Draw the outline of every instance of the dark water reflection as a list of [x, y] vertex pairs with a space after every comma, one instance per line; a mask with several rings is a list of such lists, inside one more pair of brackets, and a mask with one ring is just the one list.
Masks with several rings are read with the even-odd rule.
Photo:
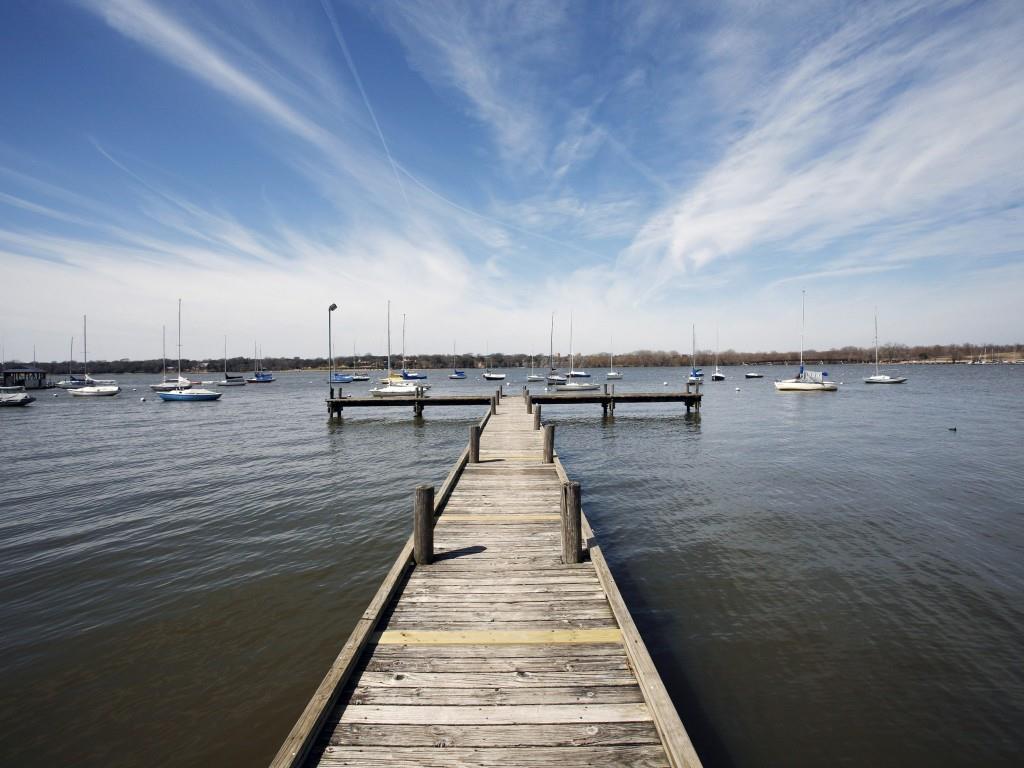
[[[892, 765], [919, 766], [1016, 765], [1024, 748], [1024, 452], [1021, 448], [1024, 367], [912, 367], [908, 385], [872, 388], [859, 383], [865, 369], [847, 367], [831, 372], [847, 384], [835, 395], [778, 394], [767, 379], [708, 383], [703, 415], [686, 419], [675, 406], [620, 406], [613, 418], [602, 419], [598, 407], [545, 408], [567, 467], [584, 484], [584, 502], [635, 617], [707, 765], [747, 766]], [[422, 481], [441, 483], [481, 408], [428, 410], [421, 420], [404, 410], [348, 412], [342, 424], [328, 424], [321, 402], [323, 387], [296, 373], [272, 385], [229, 391], [219, 403], [160, 403], [131, 378], [121, 398], [92, 402], [44, 396], [31, 408], [0, 412], [0, 691], [0, 754], [5, 765], [247, 765], [267, 763], [304, 705], [410, 531], [411, 490]], [[618, 389], [657, 389], [678, 371], [629, 371]], [[492, 389], [481, 381], [450, 383], [437, 373], [434, 389]]]

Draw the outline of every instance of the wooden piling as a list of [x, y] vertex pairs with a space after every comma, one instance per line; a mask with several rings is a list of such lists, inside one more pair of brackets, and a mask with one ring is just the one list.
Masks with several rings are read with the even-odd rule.
[[434, 486], [424, 484], [416, 487], [414, 506], [414, 560], [417, 565], [429, 565], [433, 560], [434, 510]]
[[553, 424], [543, 425], [543, 462], [548, 464], [553, 463], [554, 455], [554, 430], [555, 428]]
[[490, 404], [490, 413], [492, 416], [497, 414], [497, 396], [492, 396]]
[[562, 562], [566, 564], [576, 564], [582, 562], [581, 517], [581, 485], [577, 482], [571, 481], [563, 484], [563, 501], [561, 507], [561, 536]]
[[533, 405], [532, 398], [527, 393], [524, 397], [526, 402], [526, 409], [527, 413], [532, 414], [533, 412]]
[[470, 428], [469, 455], [468, 463], [478, 464], [480, 460], [480, 443], [481, 427], [478, 425], [472, 425]]
[[533, 430], [540, 430], [542, 422], [541, 423], [542, 413], [542, 406], [539, 404], [533, 407]]

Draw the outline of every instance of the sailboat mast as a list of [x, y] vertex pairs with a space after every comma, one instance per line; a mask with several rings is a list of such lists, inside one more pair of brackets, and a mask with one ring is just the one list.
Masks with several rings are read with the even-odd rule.
[[549, 366], [550, 370], [554, 371], [555, 369], [553, 362], [553, 333], [555, 312], [552, 312], [551, 320], [551, 324], [549, 345]]
[[570, 345], [569, 343], [570, 357], [569, 365], [570, 371], [570, 375], [574, 369], [574, 363], [573, 340], [573, 314], [571, 311], [570, 316]]
[[162, 353], [163, 375], [163, 380], [165, 383], [167, 379], [166, 366], [166, 327], [164, 324], [162, 327]]
[[800, 349], [800, 371], [802, 374], [804, 367], [804, 362], [803, 358], [804, 346], [805, 318], [805, 290], [802, 290], [802, 315], [801, 326]]
[[181, 377], [181, 300], [179, 297], [178, 308], [178, 341], [177, 345], [178, 349], [178, 376]]
[[73, 374], [72, 367], [73, 359], [73, 355], [74, 337], [71, 337], [70, 349], [69, 356], [69, 379]]
[[877, 307], [875, 310], [874, 324], [875, 358], [875, 376], [879, 375], [879, 362], [878, 341], [877, 318]]
[[83, 367], [84, 377], [88, 377], [87, 367], [88, 363], [87, 346], [87, 316], [83, 314], [83, 357], [84, 355]]
[[224, 341], [224, 370], [225, 380], [227, 379], [226, 350], [226, 336], [225, 334]]
[[406, 315], [407, 314], [403, 313], [402, 334], [402, 371], [406, 370], [407, 366], [406, 365]]
[[391, 337], [390, 333], [391, 329], [390, 324], [390, 299], [387, 302], [387, 363], [388, 377], [390, 378], [392, 372], [391, 349]]

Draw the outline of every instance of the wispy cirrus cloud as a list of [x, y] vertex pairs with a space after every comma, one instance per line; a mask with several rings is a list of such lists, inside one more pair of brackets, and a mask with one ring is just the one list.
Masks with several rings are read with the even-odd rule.
[[[1024, 64], [1020, 46], [1012, 42], [1024, 33], [1021, 17], [1005, 6], [989, 5], [975, 11], [952, 4], [944, 8], [930, 5], [868, 10], [843, 25], [778, 74], [761, 99], [748, 130], [728, 147], [697, 184], [651, 216], [622, 260], [624, 269], [640, 269], [662, 283], [725, 258], [757, 259], [757, 251], [785, 251], [809, 259], [838, 258], [855, 239], [898, 228], [905, 243], [913, 240], [907, 222], [914, 222], [913, 234], [928, 239], [949, 225], [951, 212], [957, 212], [959, 232], [976, 199], [996, 197], [1009, 206], [1020, 199], [1019, 136], [1024, 125], [1024, 94], [1017, 74]], [[996, 219], [992, 222], [1018, 228], [1019, 222]], [[979, 223], [988, 215], [978, 210]], [[971, 250], [966, 239], [959, 247]]]

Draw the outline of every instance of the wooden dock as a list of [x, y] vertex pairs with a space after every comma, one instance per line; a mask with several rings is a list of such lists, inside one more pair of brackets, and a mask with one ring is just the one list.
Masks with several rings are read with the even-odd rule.
[[[535, 393], [523, 388], [523, 396], [527, 401], [527, 411], [532, 412], [531, 403], [568, 405], [577, 404], [600, 404], [604, 414], [614, 413], [617, 403], [683, 403], [688, 414], [693, 409], [699, 410], [703, 396], [696, 385], [692, 391], [688, 384], [686, 391], [673, 391], [646, 393], [626, 392], [615, 393], [615, 387], [605, 384], [603, 389], [582, 393], [541, 392]], [[327, 399], [328, 415], [339, 419], [345, 408], [389, 407], [411, 407], [415, 415], [421, 415], [426, 406], [460, 406], [483, 405], [500, 402], [503, 391], [499, 388], [492, 394], [450, 394], [432, 395], [424, 390], [414, 396], [381, 398], [373, 397], [331, 397]]]
[[416, 488], [413, 533], [274, 760], [271, 768], [367, 766], [412, 767], [539, 766], [700, 766], [700, 762], [629, 613], [581, 507], [579, 484], [570, 481], [553, 449], [553, 425], [540, 426], [520, 397], [507, 397], [471, 431], [470, 441], [436, 495], [429, 485]]

